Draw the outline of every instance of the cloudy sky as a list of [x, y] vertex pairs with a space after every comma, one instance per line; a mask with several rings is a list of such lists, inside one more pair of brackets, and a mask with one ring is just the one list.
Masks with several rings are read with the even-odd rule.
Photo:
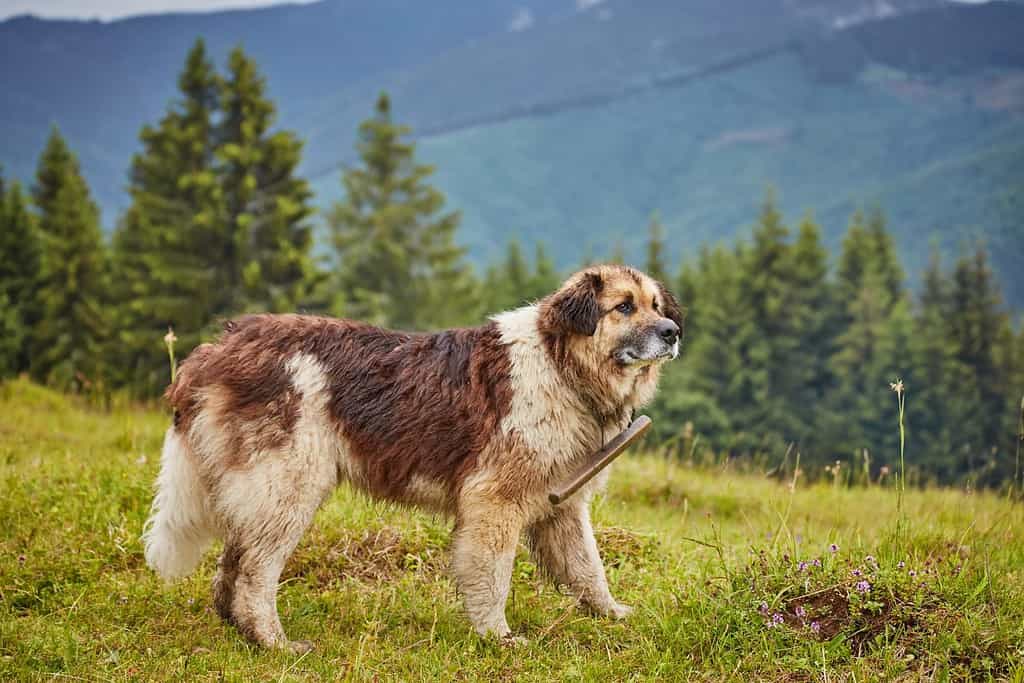
[[[282, 0], [0, 0], [0, 19], [14, 15], [29, 13], [46, 17], [66, 17], [112, 19], [126, 16], [171, 11], [191, 11], [260, 6], [275, 4], [282, 4]], [[581, 4], [597, 4], [592, 0], [582, 0]], [[987, 0], [959, 0], [970, 2], [983, 2]], [[295, 2], [310, 2], [314, 0], [291, 0]]]
[[[111, 19], [133, 15], [173, 11], [192, 11], [231, 8], [250, 7], [284, 3], [280, 0], [0, 0], [0, 18], [29, 13], [46, 17], [66, 17]], [[291, 0], [299, 2], [309, 2], [313, 0]]]

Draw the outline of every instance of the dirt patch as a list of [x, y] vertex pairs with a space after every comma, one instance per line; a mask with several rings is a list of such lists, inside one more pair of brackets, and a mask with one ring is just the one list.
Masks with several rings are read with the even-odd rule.
[[388, 580], [405, 571], [432, 571], [440, 565], [440, 549], [428, 546], [425, 542], [411, 539], [389, 526], [374, 530], [352, 531], [329, 535], [323, 531], [312, 534], [308, 543], [304, 543], [290, 560], [284, 572], [284, 579], [303, 578], [325, 587], [343, 578], [355, 578], [362, 581], [379, 582]]
[[619, 567], [628, 561], [638, 565], [646, 564], [657, 552], [659, 545], [657, 540], [653, 535], [636, 533], [620, 527], [606, 527], [595, 530], [595, 537], [606, 567]]

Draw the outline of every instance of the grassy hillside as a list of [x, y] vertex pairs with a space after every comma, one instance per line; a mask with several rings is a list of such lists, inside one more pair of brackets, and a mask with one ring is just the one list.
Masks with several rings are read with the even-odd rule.
[[517, 560], [508, 620], [531, 644], [509, 650], [472, 635], [444, 569], [449, 525], [444, 520], [369, 502], [343, 489], [331, 498], [287, 568], [280, 603], [284, 625], [294, 637], [313, 639], [318, 649], [302, 657], [256, 651], [213, 615], [208, 592], [212, 555], [193, 578], [164, 587], [143, 564], [138, 537], [146, 514], [166, 415], [130, 407], [103, 414], [19, 380], [0, 388], [0, 680], [28, 680], [52, 675], [86, 680], [244, 680], [248, 679], [459, 680], [846, 680], [976, 678], [1022, 680], [1024, 655], [1024, 510], [987, 494], [939, 490], [908, 492], [906, 531], [895, 536], [896, 495], [886, 484], [851, 490], [797, 483], [794, 488], [750, 474], [664, 462], [653, 455], [629, 454], [616, 467], [610, 491], [595, 504], [595, 520], [613, 591], [637, 610], [624, 624], [591, 618], [541, 580], [524, 552]]

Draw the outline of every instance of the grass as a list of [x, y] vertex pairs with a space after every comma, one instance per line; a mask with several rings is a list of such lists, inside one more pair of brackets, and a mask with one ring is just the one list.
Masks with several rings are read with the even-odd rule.
[[791, 486], [748, 474], [690, 468], [650, 455], [628, 454], [618, 463], [607, 495], [595, 502], [594, 518], [614, 594], [637, 611], [624, 623], [590, 617], [539, 577], [524, 550], [517, 560], [508, 611], [510, 624], [531, 643], [511, 649], [473, 635], [445, 570], [448, 526], [445, 520], [368, 501], [344, 489], [331, 498], [286, 569], [279, 605], [290, 636], [312, 640], [318, 649], [301, 657], [254, 649], [212, 612], [209, 593], [213, 555], [187, 580], [165, 587], [143, 564], [139, 535], [147, 512], [166, 415], [132, 407], [100, 414], [26, 382], [14, 381], [0, 389], [0, 680], [67, 679], [90, 680], [366, 680], [907, 680], [1024, 679], [1024, 509], [1004, 498], [977, 492], [908, 489], [902, 504], [908, 524], [897, 538], [896, 492], [890, 487]]

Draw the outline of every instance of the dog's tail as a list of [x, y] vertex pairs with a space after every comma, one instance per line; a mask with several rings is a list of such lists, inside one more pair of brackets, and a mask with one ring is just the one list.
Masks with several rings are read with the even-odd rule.
[[167, 580], [187, 575], [198, 565], [206, 548], [215, 537], [215, 531], [211, 522], [206, 500], [205, 489], [198, 475], [195, 464], [176, 429], [172, 426], [166, 433], [151, 514], [144, 527], [143, 539], [147, 564]]

